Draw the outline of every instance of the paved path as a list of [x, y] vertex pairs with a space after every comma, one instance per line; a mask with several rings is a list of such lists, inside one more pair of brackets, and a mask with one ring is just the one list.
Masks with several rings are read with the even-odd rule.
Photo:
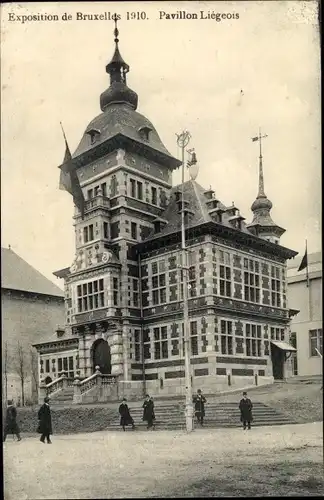
[[[141, 497], [183, 495], [189, 482], [197, 481], [202, 478], [208, 482], [207, 474], [213, 474], [213, 480], [220, 479], [227, 470], [236, 471], [250, 465], [256, 471], [265, 464], [277, 464], [280, 460], [298, 467], [298, 463], [311, 462], [313, 468], [322, 462], [322, 421], [311, 424], [304, 424], [255, 428], [250, 431], [223, 429], [214, 430], [200, 429], [188, 435], [183, 432], [140, 432], [99, 432], [87, 434], [53, 436], [53, 445], [42, 444], [35, 438], [26, 438], [19, 442], [15, 442], [10, 439], [4, 444], [5, 500], [40, 499], [57, 499], [78, 498], [82, 499], [103, 498]], [[251, 486], [253, 481], [250, 477]]]

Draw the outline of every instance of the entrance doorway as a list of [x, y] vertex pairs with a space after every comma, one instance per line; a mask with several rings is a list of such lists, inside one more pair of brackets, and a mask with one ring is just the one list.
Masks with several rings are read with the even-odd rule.
[[285, 353], [284, 351], [273, 344], [271, 344], [271, 355], [273, 371], [273, 376], [275, 380], [282, 380], [284, 375], [284, 371]]
[[110, 348], [108, 342], [102, 339], [99, 339], [94, 342], [93, 347], [93, 353], [92, 357], [93, 361], [93, 371], [95, 371], [95, 367], [99, 365], [99, 369], [102, 374], [111, 374], [111, 355]]

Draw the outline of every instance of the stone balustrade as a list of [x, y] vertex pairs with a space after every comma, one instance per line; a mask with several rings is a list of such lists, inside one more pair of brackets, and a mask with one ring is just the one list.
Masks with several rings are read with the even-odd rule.
[[79, 404], [88, 400], [92, 402], [102, 400], [105, 394], [112, 392], [111, 388], [117, 385], [117, 376], [102, 374], [97, 367], [95, 373], [89, 377], [81, 381], [78, 377], [75, 378], [73, 383], [74, 389], [73, 404]]

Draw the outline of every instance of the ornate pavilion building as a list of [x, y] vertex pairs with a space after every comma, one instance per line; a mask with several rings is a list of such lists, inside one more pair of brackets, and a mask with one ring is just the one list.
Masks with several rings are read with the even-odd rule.
[[[37, 344], [42, 367], [50, 367], [49, 373], [42, 373], [40, 378], [51, 377], [53, 388], [57, 379], [63, 373], [71, 380], [76, 377], [80, 401], [99, 398], [94, 383], [87, 382], [96, 379], [99, 371], [118, 384], [119, 396], [142, 397], [144, 391], [155, 396], [184, 393], [183, 306], [181, 239], [182, 186], [172, 186], [172, 172], [182, 164], [168, 152], [151, 122], [137, 111], [138, 95], [127, 86], [126, 76], [130, 68], [120, 55], [116, 30], [114, 56], [106, 68], [111, 85], [100, 96], [101, 114], [90, 122], [72, 158], [86, 200], [84, 219], [76, 207], [74, 219], [76, 254], [71, 267], [53, 273], [65, 281], [66, 326], [53, 338]], [[248, 225], [236, 206], [224, 206], [211, 189], [206, 190], [193, 179], [184, 184], [185, 224], [189, 266], [189, 310], [191, 349], [191, 371], [194, 390], [200, 388], [207, 392], [215, 392], [231, 385], [239, 387], [266, 383], [291, 375], [291, 366], [288, 353], [294, 349], [288, 344], [290, 317], [286, 296], [286, 262], [298, 253], [279, 245], [280, 237], [286, 231], [271, 220], [272, 204], [264, 193], [262, 159], [260, 150], [259, 193], [252, 205], [253, 221]]]

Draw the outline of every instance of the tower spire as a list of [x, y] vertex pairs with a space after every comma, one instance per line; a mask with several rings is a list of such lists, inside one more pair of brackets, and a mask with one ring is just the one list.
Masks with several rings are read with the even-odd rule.
[[259, 172], [258, 193], [256, 198], [251, 207], [253, 214], [253, 218], [252, 223], [247, 226], [251, 231], [251, 229], [261, 236], [274, 241], [278, 241], [278, 240], [285, 230], [274, 223], [271, 217], [270, 212], [272, 208], [272, 202], [267, 197], [264, 190], [263, 156], [262, 153], [262, 140], [268, 137], [267, 134], [262, 135], [260, 127], [259, 129], [259, 134], [252, 138], [252, 142], [259, 141]]
[[269, 136], [266, 134], [262, 135], [261, 132], [261, 128], [259, 128], [259, 133], [257, 137], [252, 138], [252, 142], [259, 141], [259, 186], [257, 198], [262, 198], [266, 197], [264, 190], [264, 179], [263, 166], [262, 145], [262, 139], [266, 138]]
[[120, 53], [119, 48], [119, 32], [117, 24], [118, 16], [114, 14], [113, 19], [115, 24], [114, 33], [114, 38], [115, 48], [113, 56], [110, 62], [106, 66], [106, 71], [110, 76], [110, 87], [100, 95], [100, 102], [101, 110], [103, 111], [111, 104], [121, 103], [130, 105], [133, 109], [137, 108], [138, 97], [136, 93], [127, 87], [126, 75], [130, 69], [129, 65], [125, 62]]

